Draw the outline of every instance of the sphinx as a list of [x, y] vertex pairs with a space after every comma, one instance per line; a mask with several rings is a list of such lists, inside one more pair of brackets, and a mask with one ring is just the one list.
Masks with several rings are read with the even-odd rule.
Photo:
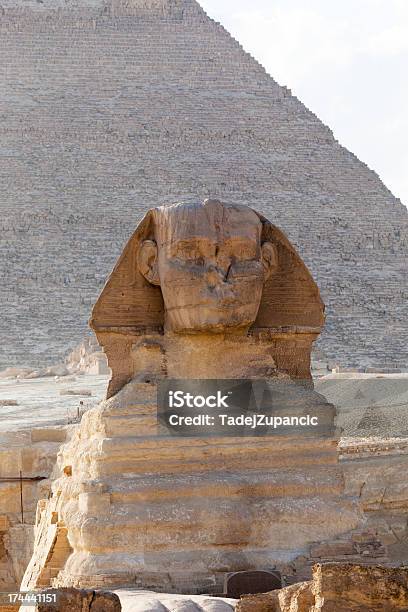
[[[312, 545], [351, 531], [360, 521], [355, 500], [346, 497], [333, 426], [335, 408], [313, 389], [310, 373], [310, 351], [324, 323], [324, 307], [317, 287], [301, 258], [282, 232], [251, 208], [210, 200], [197, 204], [179, 204], [150, 210], [132, 235], [93, 309], [90, 323], [107, 355], [112, 374], [106, 399], [86, 413], [68, 443], [60, 449], [50, 498], [39, 503], [34, 552], [22, 582], [25, 589], [52, 586], [110, 587], [125, 585], [169, 592], [222, 593], [223, 584], [230, 571], [277, 569], [286, 575], [308, 577]], [[209, 384], [215, 379], [251, 380], [251, 385], [265, 382], [266, 389], [280, 383], [286, 388], [284, 401], [299, 414], [313, 412], [328, 425], [322, 437], [297, 431], [282, 435], [227, 434], [178, 436], [164, 434], [159, 424], [158, 389], [174, 379]], [[282, 403], [281, 388], [271, 399]]]
[[295, 379], [310, 380], [310, 357], [312, 345], [324, 325], [324, 306], [317, 286], [303, 261], [282, 231], [249, 207], [223, 203], [217, 200], [207, 200], [202, 203], [188, 203], [157, 207], [147, 213], [128, 242], [93, 309], [90, 324], [107, 356], [112, 375], [107, 394], [110, 398], [132, 379], [153, 381], [164, 376], [195, 378], [273, 377], [279, 374]]

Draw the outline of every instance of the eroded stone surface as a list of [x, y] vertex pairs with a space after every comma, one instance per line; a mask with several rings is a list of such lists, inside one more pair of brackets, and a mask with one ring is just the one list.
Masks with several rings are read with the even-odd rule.
[[406, 611], [408, 607], [408, 568], [389, 568], [377, 566], [366, 566], [351, 564], [330, 563], [325, 565], [318, 564], [313, 567], [313, 581], [293, 585], [271, 593], [242, 597], [236, 608], [237, 612], [391, 612]]
[[[185, 439], [156, 437], [155, 386], [135, 382], [127, 385], [114, 397], [86, 413], [74, 438], [61, 452], [58, 463], [61, 476], [53, 485], [53, 496], [41, 513], [37, 532], [48, 532], [54, 516], [67, 528], [72, 554], [66, 558], [54, 580], [54, 584], [99, 587], [126, 584], [177, 592], [221, 591], [225, 572], [270, 567], [272, 562], [285, 567], [301, 553], [306, 555], [312, 541], [330, 539], [357, 526], [361, 518], [352, 498], [339, 501], [343, 488], [342, 476], [337, 463], [336, 441], [329, 440], [256, 438], [233, 438]], [[40, 541], [25, 576], [24, 585], [34, 587], [44, 572], [43, 559], [50, 555], [43, 551]]]
[[408, 568], [388, 568], [376, 566], [362, 566], [350, 564], [344, 565], [334, 564], [316, 565], [313, 570], [313, 591], [315, 595], [315, 604], [316, 610], [323, 610], [327, 612], [395, 612], [408, 610]]
[[295, 584], [277, 591], [261, 594], [243, 596], [235, 608], [236, 612], [314, 612], [314, 605], [315, 599], [312, 590], [312, 582], [304, 582]]
[[[54, 467], [58, 450], [62, 441], [67, 440], [67, 432], [62, 428], [42, 428], [34, 432], [27, 430], [0, 434], [0, 591], [14, 591], [20, 583], [33, 551], [35, 515], [38, 500], [47, 496], [50, 490], [50, 476]], [[21, 495], [19, 478], [20, 470], [24, 479], [22, 484], [23, 516], [21, 506]], [[35, 480], [39, 477], [45, 479]]]

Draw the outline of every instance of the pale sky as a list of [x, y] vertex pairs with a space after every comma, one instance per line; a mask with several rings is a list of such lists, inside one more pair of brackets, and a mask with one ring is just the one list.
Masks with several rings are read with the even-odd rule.
[[408, 0], [198, 0], [211, 17], [223, 24], [236, 39], [260, 62], [279, 84], [288, 86], [296, 96], [325, 123], [332, 129], [336, 138], [378, 174], [395, 195], [408, 206]]

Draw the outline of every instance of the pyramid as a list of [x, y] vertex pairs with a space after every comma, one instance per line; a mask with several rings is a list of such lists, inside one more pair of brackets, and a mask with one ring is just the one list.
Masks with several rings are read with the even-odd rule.
[[327, 127], [286, 88], [279, 86], [241, 46], [193, 0], [2, 0], [0, 27], [0, 148], [2, 321], [0, 365], [53, 363], [86, 334], [88, 314], [116, 258], [143, 213], [153, 205], [216, 196], [224, 201], [252, 205], [285, 231], [318, 281], [327, 309], [327, 325], [318, 345], [325, 355], [341, 364], [378, 365], [406, 363], [408, 350], [407, 296], [408, 212], [369, 168], [338, 143]]

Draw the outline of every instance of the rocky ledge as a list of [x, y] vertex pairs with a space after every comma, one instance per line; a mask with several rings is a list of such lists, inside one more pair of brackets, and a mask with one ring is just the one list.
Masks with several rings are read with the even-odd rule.
[[328, 563], [323, 565], [318, 564], [313, 567], [313, 577], [311, 581], [294, 584], [283, 589], [264, 594], [243, 596], [235, 609], [238, 612], [318, 612], [322, 611], [327, 612], [400, 612], [408, 610], [408, 567], [390, 568], [349, 564]]

